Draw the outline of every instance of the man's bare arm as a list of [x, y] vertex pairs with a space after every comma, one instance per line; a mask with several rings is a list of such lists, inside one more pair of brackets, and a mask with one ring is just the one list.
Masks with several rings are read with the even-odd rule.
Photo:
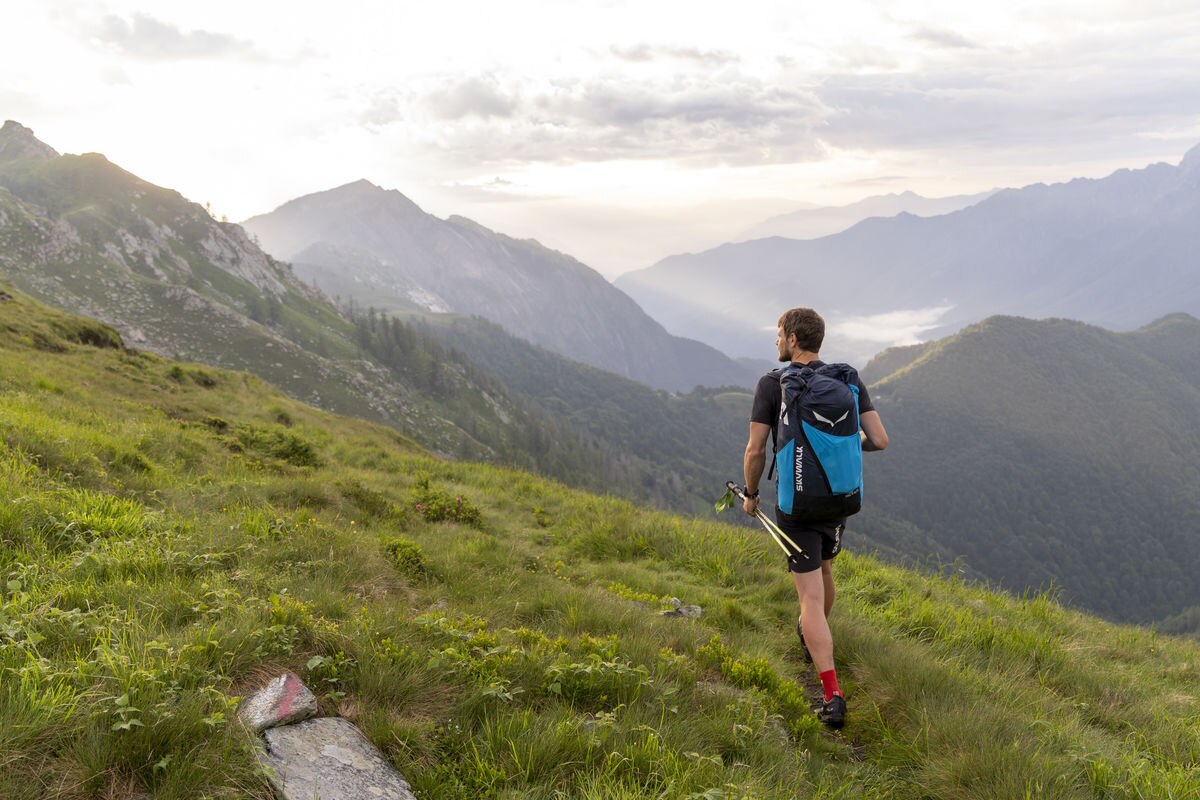
[[[744, 458], [744, 483], [749, 493], [756, 493], [759, 489], [758, 485], [766, 464], [766, 442], [771, 429], [769, 425], [755, 422], [750, 422], [749, 436]], [[758, 497], [747, 499], [743, 505], [743, 509], [748, 515], [753, 515], [758, 504]]]
[[862, 436], [862, 448], [864, 452], [879, 451], [886, 449], [889, 443], [889, 438], [877, 411], [872, 410], [862, 414], [860, 418], [860, 424]]

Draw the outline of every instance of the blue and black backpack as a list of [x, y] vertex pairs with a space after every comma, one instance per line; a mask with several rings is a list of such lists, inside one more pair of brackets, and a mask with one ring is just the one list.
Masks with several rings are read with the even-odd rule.
[[780, 380], [782, 397], [779, 417], [774, 431], [775, 457], [772, 467], [777, 473], [778, 508], [797, 521], [833, 521], [855, 514], [861, 509], [863, 481], [858, 399], [858, 373], [848, 364], [828, 364], [815, 368], [793, 364], [770, 373]]

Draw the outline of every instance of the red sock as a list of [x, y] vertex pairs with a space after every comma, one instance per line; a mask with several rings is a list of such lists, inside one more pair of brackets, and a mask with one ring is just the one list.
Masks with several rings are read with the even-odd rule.
[[842, 693], [838, 685], [835, 668], [819, 673], [819, 677], [822, 683], [824, 691], [824, 701], [829, 702], [834, 695], [842, 696]]

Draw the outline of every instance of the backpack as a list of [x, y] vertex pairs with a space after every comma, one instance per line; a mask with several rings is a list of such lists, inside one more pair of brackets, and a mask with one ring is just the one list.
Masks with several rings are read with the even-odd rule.
[[814, 369], [808, 366], [792, 365], [771, 372], [780, 380], [782, 397], [779, 418], [773, 431], [775, 458], [771, 469], [778, 472], [777, 489], [779, 510], [798, 521], [835, 521], [856, 513], [861, 509], [863, 480], [858, 401], [858, 373], [848, 364], [827, 364]]

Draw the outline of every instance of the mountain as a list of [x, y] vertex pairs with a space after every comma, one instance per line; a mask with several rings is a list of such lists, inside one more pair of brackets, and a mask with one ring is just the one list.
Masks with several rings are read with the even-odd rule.
[[205, 210], [173, 191], [147, 183], [96, 154], [61, 156], [18, 123], [8, 122], [0, 132], [0, 276], [31, 295], [64, 309], [87, 314], [116, 327], [130, 346], [192, 361], [250, 372], [276, 384], [291, 395], [330, 410], [389, 424], [438, 453], [532, 468], [583, 486], [645, 498], [643, 477], [619, 464], [618, 454], [583, 442], [571, 430], [531, 404], [508, 395], [502, 385], [455, 352], [406, 327], [366, 313], [348, 319], [325, 297], [255, 245], [240, 226], [214, 220]]
[[854, 524], [894, 551], [929, 554], [948, 563], [962, 557], [969, 571], [1017, 591], [1053, 585], [1064, 600], [1114, 619], [1141, 622], [1163, 618], [1200, 604], [1200, 586], [1193, 577], [1200, 566], [1200, 465], [1194, 454], [1200, 451], [1200, 320], [1175, 314], [1132, 333], [1115, 333], [1078, 322], [994, 317], [897, 360], [886, 351], [879, 359], [897, 369], [870, 386], [894, 445], [884, 453], [867, 457], [866, 509]]
[[[735, 355], [760, 355], [765, 348], [762, 330], [790, 305], [809, 305], [823, 312], [850, 357], [860, 358], [889, 344], [904, 344], [953, 331], [992, 314], [1072, 318], [1116, 329], [1132, 329], [1176, 310], [1200, 315], [1200, 282], [1195, 279], [1200, 236], [1200, 147], [1193, 149], [1178, 166], [1156, 164], [1140, 170], [1120, 170], [1107, 178], [1003, 190], [966, 209], [928, 219], [905, 214], [889, 219], [867, 219], [845, 232], [807, 242], [776, 238], [726, 245], [700, 254], [670, 257], [647, 269], [624, 275], [615, 282], [670, 331], [686, 331]], [[735, 291], [728, 286], [728, 275], [747, 275]]]
[[775, 236], [796, 239], [818, 238], [840, 232], [869, 217], [892, 217], [902, 213], [925, 217], [947, 214], [975, 204], [994, 194], [997, 189], [981, 193], [935, 198], [927, 198], [910, 191], [868, 197], [848, 205], [833, 207], [811, 207], [772, 217], [748, 229], [738, 237], [738, 241], [766, 238]]
[[[514, 470], [439, 460], [388, 428], [308, 407], [254, 377], [127, 350], [108, 327], [12, 295], [0, 298], [0, 505], [0, 796], [7, 800], [131, 798], [232, 800], [275, 797], [256, 755], [262, 744], [236, 718], [240, 700], [281, 673], [293, 670], [316, 692], [320, 714], [353, 721], [425, 800], [483, 798], [888, 798], [892, 800], [1171, 798], [1200, 797], [1196, 765], [1198, 644], [1064, 610], [1046, 595], [1016, 597], [846, 553], [835, 562], [838, 600], [832, 616], [840, 680], [851, 710], [843, 732], [822, 731], [809, 706], [821, 689], [794, 636], [795, 595], [777, 552], [762, 532], [649, 511]], [[661, 616], [672, 596], [703, 607], [696, 620]]]
[[596, 271], [570, 257], [529, 240], [517, 240], [492, 231], [466, 218], [454, 216], [443, 220], [426, 213], [404, 195], [362, 181], [292, 200], [270, 213], [242, 223], [274, 256], [291, 262], [297, 274], [335, 295], [386, 310], [420, 308], [483, 316], [516, 335], [568, 357], [659, 388], [686, 391], [697, 385], [748, 385], [757, 375], [714, 348], [669, 334]]

